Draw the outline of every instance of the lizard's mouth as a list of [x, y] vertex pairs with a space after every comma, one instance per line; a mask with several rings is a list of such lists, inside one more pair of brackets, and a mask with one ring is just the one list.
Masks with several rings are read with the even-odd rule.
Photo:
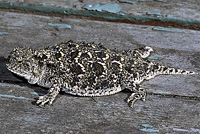
[[27, 77], [28, 75], [28, 71], [25, 70], [23, 65], [22, 62], [23, 61], [16, 60], [14, 57], [8, 56], [6, 64], [6, 68], [13, 73], [21, 77]]
[[22, 72], [19, 68], [15, 67], [12, 67], [8, 64], [6, 64], [8, 70], [17, 75], [21, 77], [23, 77], [27, 76], [27, 74]]

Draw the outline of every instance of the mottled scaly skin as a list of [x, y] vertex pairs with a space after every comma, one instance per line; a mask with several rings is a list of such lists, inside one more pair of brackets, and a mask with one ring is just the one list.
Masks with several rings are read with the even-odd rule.
[[30, 84], [37, 84], [44, 87], [48, 87], [49, 89], [48, 93], [44, 96], [40, 96], [36, 103], [43, 107], [47, 103], [51, 104], [55, 98], [61, 90], [67, 93], [80, 96], [101, 96], [114, 94], [126, 88], [133, 92], [127, 101], [132, 108], [136, 100], [140, 99], [145, 101], [146, 93], [145, 89], [141, 88], [140, 86], [143, 81], [153, 78], [157, 75], [164, 74], [196, 74], [193, 72], [185, 71], [178, 69], [170, 68], [158, 65], [148, 60], [147, 58], [153, 50], [151, 47], [147, 47], [138, 49], [119, 52], [114, 51], [104, 47], [101, 45], [95, 45], [94, 43], [90, 43], [67, 41], [69, 42], [64, 42], [51, 47], [40, 50], [33, 50], [29, 48], [15, 48], [11, 53], [8, 58], [7, 67], [10, 71], [18, 75], [27, 79]]

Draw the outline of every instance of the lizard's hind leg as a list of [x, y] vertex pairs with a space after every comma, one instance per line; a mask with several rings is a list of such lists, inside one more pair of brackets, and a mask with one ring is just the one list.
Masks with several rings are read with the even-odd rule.
[[136, 86], [132, 87], [133, 88], [128, 90], [131, 90], [133, 92], [129, 97], [127, 101], [127, 102], [132, 109], [134, 105], [134, 103], [138, 100], [140, 100], [145, 101], [146, 95], [146, 90], [142, 88], [141, 88], [139, 84], [133, 84]]
[[147, 47], [137, 49], [136, 52], [143, 58], [148, 58], [146, 57], [150, 56], [151, 52], [153, 52], [153, 49], [151, 47], [145, 46]]

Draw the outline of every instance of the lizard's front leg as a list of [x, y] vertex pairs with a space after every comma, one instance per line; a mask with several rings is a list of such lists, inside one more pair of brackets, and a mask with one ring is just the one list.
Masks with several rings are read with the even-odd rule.
[[57, 78], [52, 80], [52, 84], [50, 88], [49, 89], [47, 94], [43, 96], [40, 96], [38, 100], [37, 99], [36, 104], [40, 106], [41, 107], [45, 107], [43, 106], [47, 103], [52, 104], [58, 94], [59, 94], [61, 87], [60, 79]]

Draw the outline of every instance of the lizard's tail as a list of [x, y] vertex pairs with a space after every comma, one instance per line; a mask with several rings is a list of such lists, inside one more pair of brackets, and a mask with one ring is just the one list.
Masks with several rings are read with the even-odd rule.
[[193, 74], [198, 74], [198, 73], [191, 71], [187, 71], [179, 69], [173, 68], [162, 66], [158, 66], [158, 71], [162, 74], [184, 74], [188, 75]]
[[168, 67], [158, 65], [154, 65], [153, 64], [152, 69], [148, 74], [146, 79], [148, 80], [149, 79], [153, 78], [158, 75], [162, 75], [167, 74], [165, 75], [172, 74], [180, 74], [189, 75], [198, 74], [197, 72], [189, 71], [187, 71], [179, 69]]

